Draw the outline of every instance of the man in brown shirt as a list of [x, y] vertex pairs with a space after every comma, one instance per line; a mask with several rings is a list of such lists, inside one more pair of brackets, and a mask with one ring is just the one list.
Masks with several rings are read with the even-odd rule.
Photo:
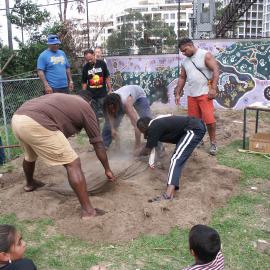
[[23, 167], [27, 183], [23, 190], [30, 192], [45, 184], [36, 180], [33, 177], [37, 157], [39, 157], [47, 164], [53, 166], [58, 165], [62, 165], [66, 168], [69, 182], [71, 186], [78, 198], [82, 208], [82, 218], [87, 219], [100, 213], [91, 204], [87, 192], [85, 177], [82, 171], [80, 159], [71, 146], [67, 138], [81, 131], [81, 129], [85, 129], [90, 142], [93, 146], [97, 156], [105, 170], [105, 174], [109, 180], [114, 181], [115, 177], [111, 171], [106, 153], [100, 133], [95, 114], [88, 102], [79, 96], [75, 96], [55, 93], [56, 94], [38, 97], [24, 103], [14, 114], [12, 120], [12, 128], [16, 136], [24, 150], [25, 156], [23, 163]]

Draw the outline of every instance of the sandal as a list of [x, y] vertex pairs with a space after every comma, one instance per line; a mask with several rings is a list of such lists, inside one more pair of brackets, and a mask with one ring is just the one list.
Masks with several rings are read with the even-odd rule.
[[152, 199], [150, 199], [147, 201], [151, 203], [154, 202], [159, 202], [165, 200], [165, 201], [168, 200], [172, 200], [172, 197], [168, 196], [166, 192], [163, 193], [159, 196], [156, 197]]

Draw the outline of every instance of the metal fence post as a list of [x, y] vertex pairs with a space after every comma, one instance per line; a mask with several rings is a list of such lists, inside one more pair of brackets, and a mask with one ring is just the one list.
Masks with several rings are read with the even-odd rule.
[[[1, 100], [3, 116], [5, 130], [6, 138], [6, 142], [7, 146], [10, 146], [9, 139], [9, 135], [7, 123], [6, 113], [5, 106], [4, 97], [3, 86], [2, 77], [0, 74], [0, 90]], [[10, 160], [11, 156], [10, 150], [8, 147], [7, 152], [8, 160]]]

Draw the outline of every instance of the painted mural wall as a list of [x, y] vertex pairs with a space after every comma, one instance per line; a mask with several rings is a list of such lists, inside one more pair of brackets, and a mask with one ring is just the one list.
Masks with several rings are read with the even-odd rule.
[[[209, 51], [215, 56], [220, 66], [219, 91], [215, 101], [216, 108], [225, 108], [242, 109], [246, 106], [256, 102], [261, 102], [266, 103], [270, 102], [270, 39], [251, 41], [229, 40], [217, 40], [195, 41], [196, 46]], [[143, 87], [151, 103], [156, 102], [167, 103], [174, 107], [174, 89], [177, 83], [179, 71], [179, 67], [184, 59], [183, 54], [167, 54], [169, 55], [124, 56], [110, 57], [106, 59], [112, 78], [114, 90], [126, 84], [135, 84]], [[181, 100], [181, 106], [186, 107], [187, 99], [185, 93]]]

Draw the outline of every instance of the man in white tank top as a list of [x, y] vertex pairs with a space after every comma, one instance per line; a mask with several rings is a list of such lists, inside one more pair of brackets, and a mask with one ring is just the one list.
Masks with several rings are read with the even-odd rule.
[[216, 123], [214, 115], [214, 110], [213, 99], [215, 98], [217, 91], [217, 87], [219, 76], [219, 67], [217, 62], [211, 53], [196, 47], [194, 45], [192, 40], [188, 38], [182, 38], [179, 43], [179, 49], [186, 58], [182, 64], [175, 95], [175, 101], [178, 106], [180, 103], [180, 96], [182, 95], [185, 84], [188, 97], [188, 115], [202, 119], [206, 124], [210, 140], [210, 154], [215, 155], [217, 151], [216, 140]]

